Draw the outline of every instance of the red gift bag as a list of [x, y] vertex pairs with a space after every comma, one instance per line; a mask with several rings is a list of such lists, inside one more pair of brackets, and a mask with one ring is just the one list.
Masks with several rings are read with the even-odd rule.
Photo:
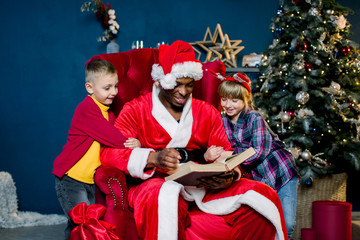
[[119, 240], [119, 237], [114, 233], [115, 229], [115, 225], [104, 221], [100, 220], [103, 216], [106, 210], [105, 206], [98, 204], [93, 204], [89, 206], [84, 202], [75, 206], [68, 214], [74, 223], [78, 225], [72, 231], [69, 237], [69, 240], [96, 240], [100, 239], [105, 240]]

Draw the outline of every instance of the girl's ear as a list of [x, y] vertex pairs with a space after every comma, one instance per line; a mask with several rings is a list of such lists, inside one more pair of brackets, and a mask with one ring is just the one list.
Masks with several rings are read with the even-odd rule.
[[91, 95], [94, 93], [93, 86], [90, 82], [86, 82], [85, 85], [86, 91]]

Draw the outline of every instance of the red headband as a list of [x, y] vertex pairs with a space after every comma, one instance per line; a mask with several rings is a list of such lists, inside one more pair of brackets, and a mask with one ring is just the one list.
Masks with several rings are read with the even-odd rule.
[[250, 88], [251, 83], [250, 79], [244, 75], [240, 73], [237, 73], [235, 74], [231, 77], [225, 77], [220, 74], [221, 73], [216, 73], [212, 70], [210, 69], [206, 69], [206, 71], [208, 71], [214, 75], [216, 77], [222, 81], [231, 81], [236, 82], [242, 84], [251, 94], [251, 86]]

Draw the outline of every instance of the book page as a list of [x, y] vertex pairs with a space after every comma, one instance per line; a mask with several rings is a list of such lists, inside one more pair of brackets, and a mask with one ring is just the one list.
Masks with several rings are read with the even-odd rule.
[[250, 148], [243, 152], [238, 154], [234, 155], [231, 156], [226, 159], [225, 163], [231, 171], [232, 168], [233, 169], [240, 164], [252, 156], [256, 153], [254, 149], [251, 146]]

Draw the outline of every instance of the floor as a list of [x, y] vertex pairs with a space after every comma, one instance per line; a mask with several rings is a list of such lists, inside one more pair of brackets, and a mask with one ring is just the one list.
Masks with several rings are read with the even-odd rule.
[[0, 239], [3, 240], [64, 240], [64, 231], [66, 224], [58, 224], [60, 225], [44, 226], [30, 227], [26, 227], [11, 229], [0, 229]]
[[[12, 229], [0, 229], [0, 239], [3, 240], [64, 240], [63, 233], [65, 228], [65, 224], [58, 225], [47, 226], [31, 227], [27, 227]], [[353, 212], [352, 231], [352, 240], [360, 240], [360, 212]]]
[[360, 240], [360, 212], [353, 212], [352, 215], [352, 240]]

